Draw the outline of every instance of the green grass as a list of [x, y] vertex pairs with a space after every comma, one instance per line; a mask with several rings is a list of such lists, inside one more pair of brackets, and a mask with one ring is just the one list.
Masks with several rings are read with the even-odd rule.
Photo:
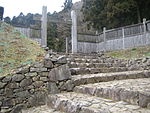
[[128, 49], [124, 50], [117, 51], [109, 52], [106, 53], [106, 56], [110, 56], [115, 58], [126, 59], [130, 59], [141, 58], [145, 57], [150, 56], [150, 46], [144, 46], [146, 47], [141, 47]]
[[0, 22], [0, 76], [4, 76], [9, 74], [10, 73], [14, 70], [21, 66], [25, 66], [34, 63], [34, 62], [42, 60], [45, 53], [45, 52], [40, 46], [38, 43], [32, 40], [27, 37], [26, 37], [18, 31], [16, 30], [11, 26], [3, 22]]

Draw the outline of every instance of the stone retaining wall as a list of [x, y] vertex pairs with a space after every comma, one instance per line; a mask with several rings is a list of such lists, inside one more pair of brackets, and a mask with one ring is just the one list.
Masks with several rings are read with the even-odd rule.
[[21, 109], [40, 105], [44, 105], [46, 102], [46, 100], [47, 94], [52, 93], [58, 93], [64, 90], [70, 90], [72, 85], [66, 86], [65, 83], [69, 83], [70, 74], [67, 64], [66, 66], [66, 62], [65, 58], [61, 57], [62, 58], [49, 59], [49, 57], [47, 57], [44, 62], [34, 64], [34, 65], [24, 68], [21, 69], [21, 68], [17, 70], [18, 71], [14, 74], [3, 77], [0, 77], [0, 113], [19, 113]]
[[[48, 94], [60, 93], [62, 91], [72, 91], [76, 84], [71, 80], [71, 76], [67, 62], [69, 63], [69, 60], [66, 58], [73, 57], [72, 55], [68, 56], [70, 55], [47, 54], [44, 61], [39, 63], [36, 63], [31, 66], [30, 66], [23, 68], [18, 69], [14, 74], [3, 77], [0, 77], [0, 113], [19, 113], [20, 110], [23, 109], [35, 106], [42, 105], [46, 104], [46, 99]], [[150, 58], [139, 59], [133, 60], [118, 60], [113, 58], [102, 56], [100, 56], [100, 59], [103, 60], [108, 63], [116, 63], [121, 65], [123, 63], [130, 70], [138, 69], [143, 70], [149, 70], [150, 68]]]

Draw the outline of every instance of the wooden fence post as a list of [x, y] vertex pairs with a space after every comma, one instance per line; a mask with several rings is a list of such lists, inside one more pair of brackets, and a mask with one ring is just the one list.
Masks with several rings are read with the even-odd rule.
[[146, 20], [147, 19], [143, 18], [143, 22], [144, 32], [144, 37], [143, 38], [145, 39], [145, 43], [147, 43], [146, 32]]
[[41, 23], [42, 21], [41, 26], [41, 36], [42, 38], [41, 43], [42, 47], [47, 47], [47, 7], [45, 6], [43, 6], [42, 10], [42, 14]]
[[144, 30], [144, 34], [146, 34], [146, 19], [144, 17], [143, 22]]
[[72, 26], [72, 33], [71, 31], [72, 37], [72, 53], [77, 53], [77, 19], [76, 12], [74, 10], [72, 11], [71, 12]]
[[104, 44], [104, 51], [106, 51], [106, 27], [103, 28], [103, 32]]
[[125, 49], [125, 31], [123, 26], [122, 30], [122, 34], [123, 38], [122, 37], [123, 45], [123, 49]]
[[68, 37], [66, 37], [66, 53], [68, 53]]

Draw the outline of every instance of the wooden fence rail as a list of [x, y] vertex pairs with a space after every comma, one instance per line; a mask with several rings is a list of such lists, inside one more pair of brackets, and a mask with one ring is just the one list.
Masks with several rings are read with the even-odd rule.
[[150, 21], [145, 21], [147, 20], [143, 19], [143, 23], [133, 25], [122, 27], [116, 29], [112, 29], [108, 30], [104, 29], [103, 33], [101, 33], [98, 35], [88, 35], [78, 34], [78, 52], [85, 53], [97, 52], [104, 51], [110, 51], [123, 49], [130, 48], [134, 47], [141, 46], [149, 45], [150, 43]]
[[41, 29], [33, 28], [27, 27], [15, 26], [15, 29], [19, 31], [27, 37], [28, 37], [39, 42], [41, 45]]

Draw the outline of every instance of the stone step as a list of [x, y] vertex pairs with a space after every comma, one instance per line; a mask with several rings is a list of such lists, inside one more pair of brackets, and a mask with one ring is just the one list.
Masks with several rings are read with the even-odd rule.
[[109, 58], [105, 57], [92, 57], [94, 58], [90, 57], [92, 58], [88, 57], [84, 57], [80, 56], [82, 57], [67, 57], [68, 62], [69, 61], [81, 63], [90, 63], [88, 62], [95, 63], [127, 63], [127, 61], [122, 59]]
[[76, 57], [96, 57], [103, 56], [103, 54], [96, 54], [98, 53], [94, 54], [88, 54], [80, 53], [82, 54], [78, 53], [76, 54], [70, 54], [67, 56]]
[[26, 110], [22, 110], [22, 112], [20, 113], [63, 113], [65, 112], [57, 111], [56, 110], [51, 108], [46, 105], [44, 105], [42, 106], [30, 108]]
[[125, 67], [112, 67], [108, 68], [107, 67], [103, 68], [70, 68], [71, 74], [73, 75], [77, 75], [81, 74], [79, 75], [90, 74], [103, 73], [116, 72], [128, 71], [127, 70], [127, 68]]
[[144, 71], [127, 71], [123, 72], [107, 73], [91, 74], [84, 75], [80, 75], [72, 76], [72, 80], [74, 85], [77, 86], [87, 84], [93, 83], [106, 82], [116, 80], [130, 79], [143, 78], [150, 78], [150, 70], [146, 70]]
[[68, 58], [78, 58], [83, 59], [81, 58], [86, 59], [94, 59], [101, 58], [97, 55], [69, 55]]
[[79, 63], [72, 62], [68, 63], [68, 66], [71, 68], [101, 68], [108, 67], [106, 68], [111, 67], [126, 67], [126, 65], [125, 64], [121, 64], [113, 63], [114, 64], [108, 63]]
[[90, 58], [67, 58], [68, 63], [69, 62], [82, 63], [104, 63], [104, 60], [96, 58], [88, 59]]
[[75, 92], [80, 93], [88, 94], [94, 96], [105, 98], [107, 98], [111, 99], [115, 101], [123, 101], [127, 102], [131, 104], [140, 105], [138, 106], [150, 108], [150, 78], [139, 78], [141, 79], [136, 79], [120, 80], [105, 82], [97, 83], [93, 84], [89, 84], [75, 87], [74, 90]]
[[150, 109], [140, 108], [139, 106], [135, 105], [131, 105], [126, 102], [121, 101], [117, 102], [115, 102], [109, 99], [106, 99], [97, 97], [84, 94], [77, 93], [71, 92], [67, 92], [69, 93], [63, 93], [59, 94], [51, 95], [48, 96], [48, 102], [47, 104], [54, 109], [65, 112], [66, 113], [150, 113]]

